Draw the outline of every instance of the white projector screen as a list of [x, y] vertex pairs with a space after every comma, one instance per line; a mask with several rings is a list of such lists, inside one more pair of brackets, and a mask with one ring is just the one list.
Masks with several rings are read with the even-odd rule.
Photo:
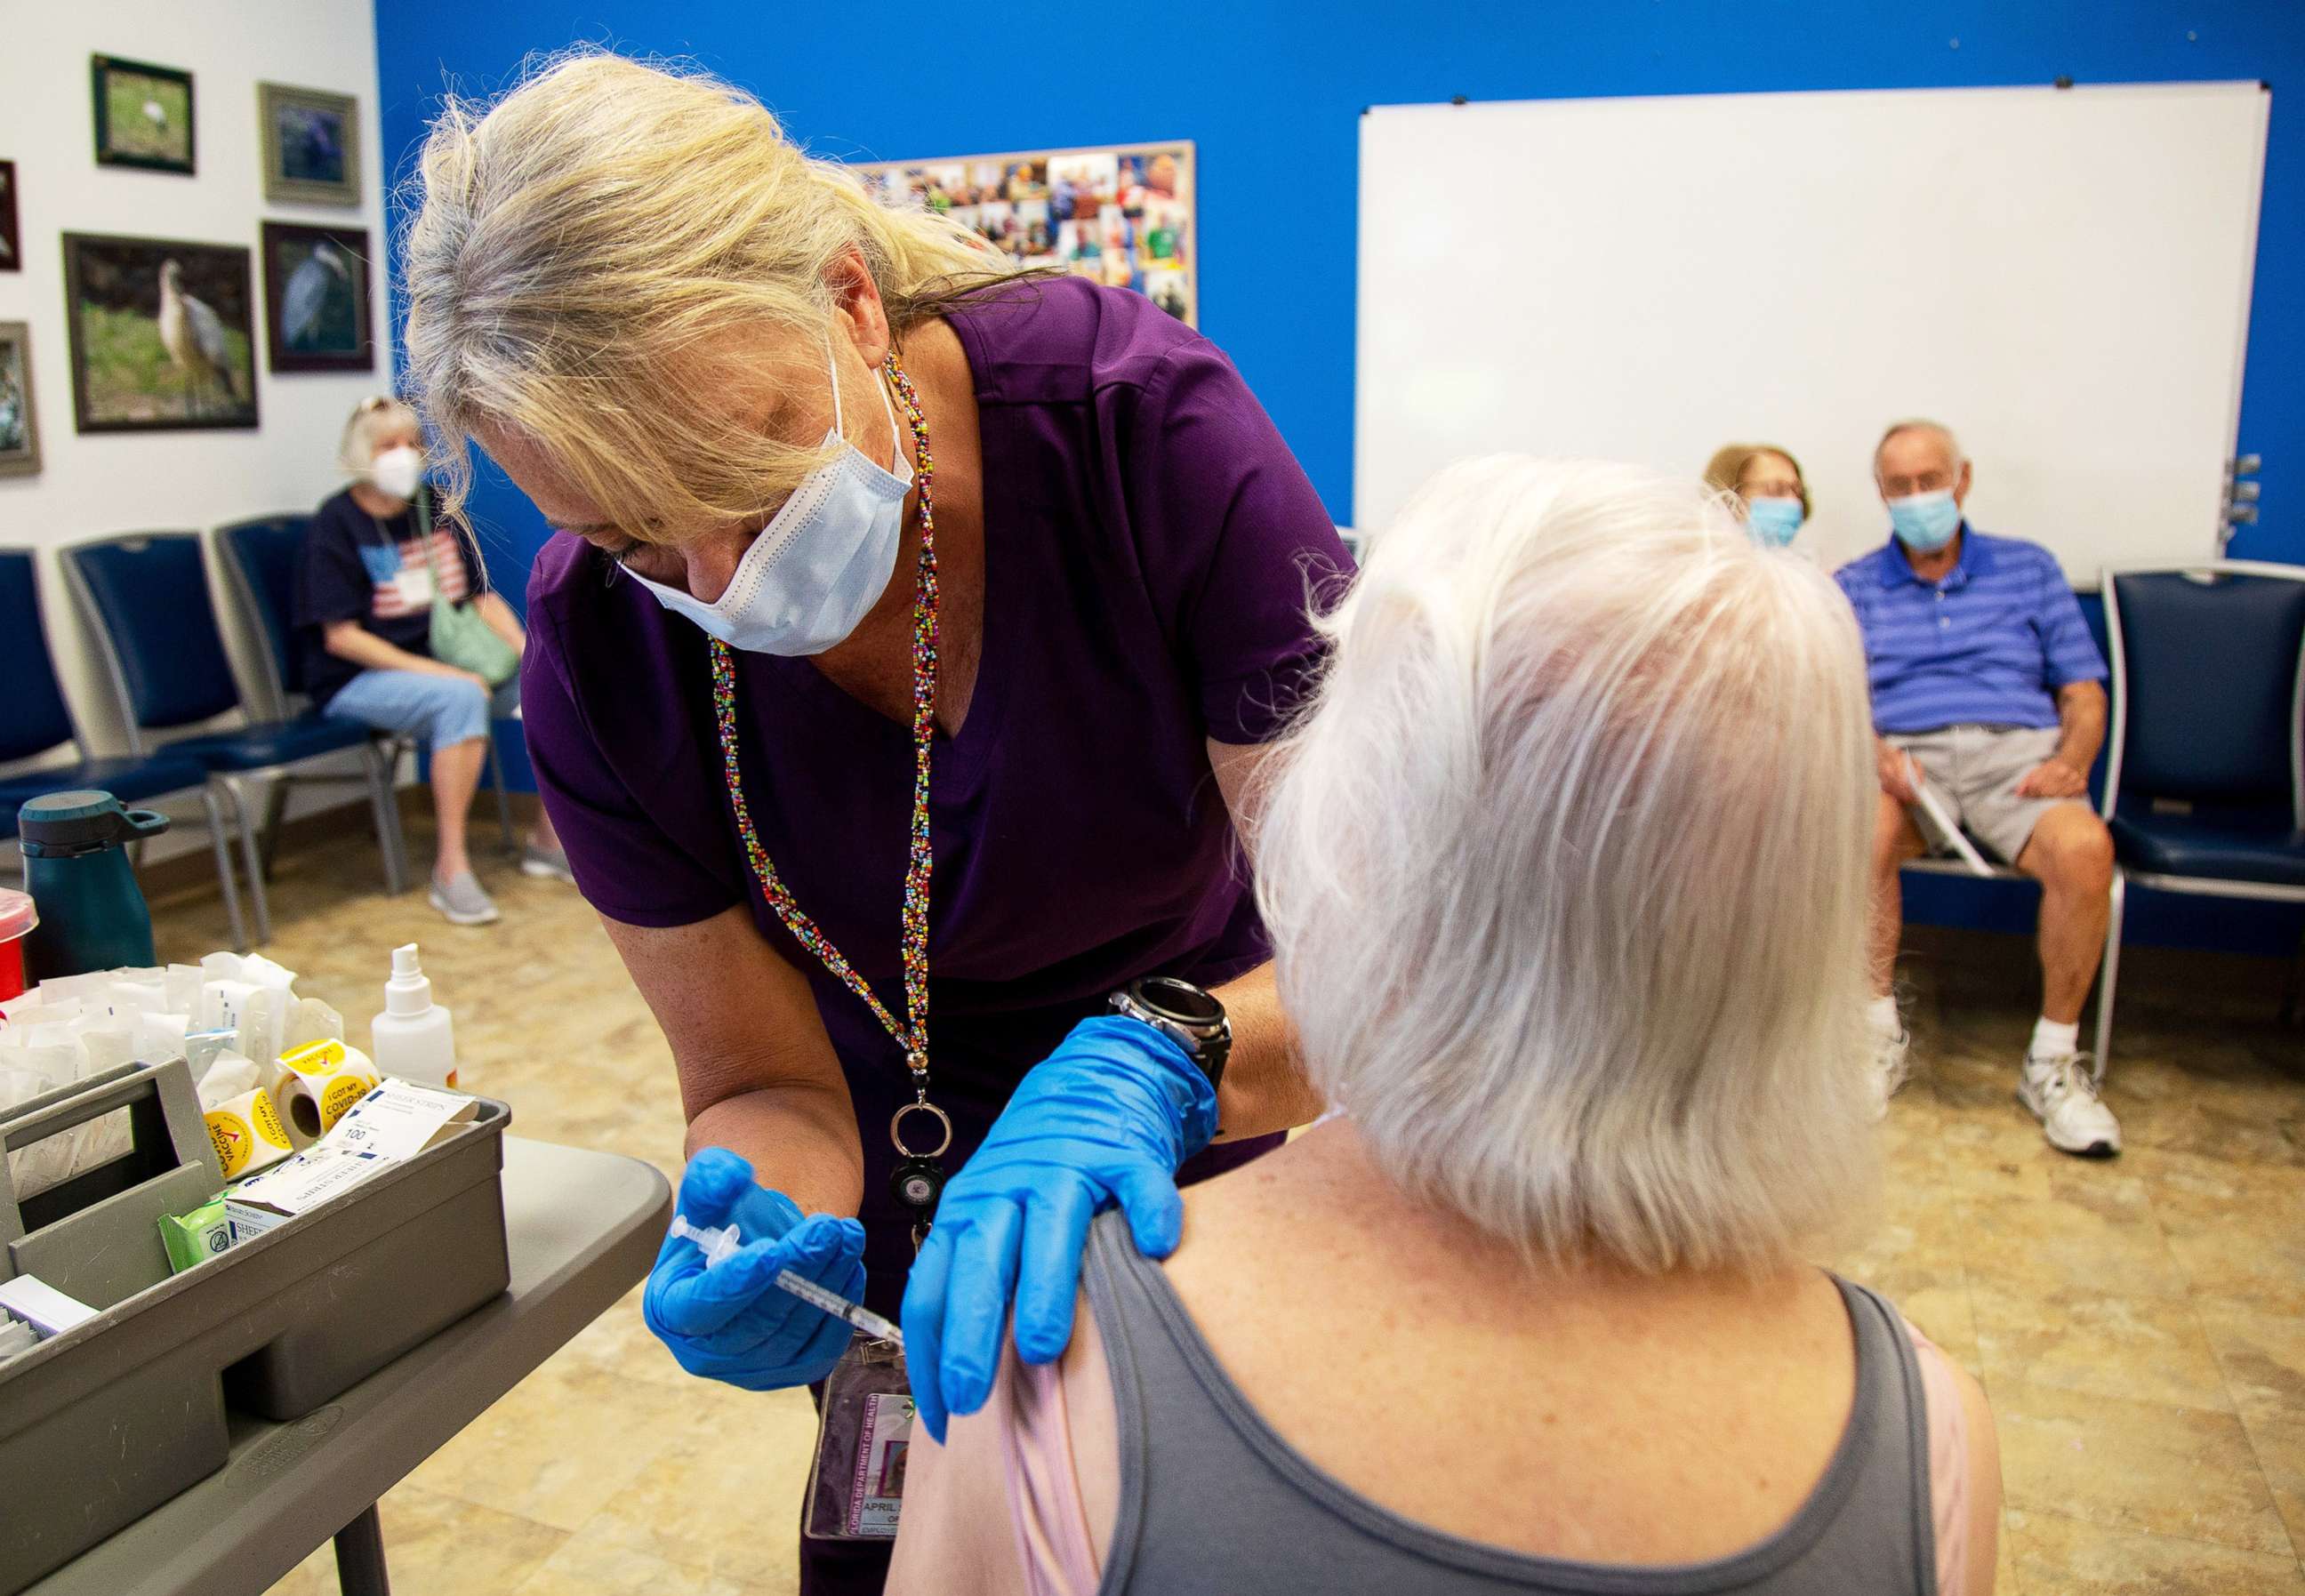
[[1806, 469], [1815, 508], [1802, 543], [1833, 565], [1884, 539], [1887, 525], [1871, 480], [1871, 448], [1891, 420], [1926, 415], [1952, 426], [1977, 469], [1969, 512], [1980, 528], [2046, 544], [2079, 587], [2095, 587], [2101, 565], [2214, 555], [2235, 437], [2270, 94], [2255, 82], [1595, 99], [1373, 108], [1362, 117], [1354, 522], [1376, 540], [1421, 481], [1451, 461], [1495, 450], [1631, 460], [1695, 477], [1719, 444], [1767, 440], [1790, 449]]

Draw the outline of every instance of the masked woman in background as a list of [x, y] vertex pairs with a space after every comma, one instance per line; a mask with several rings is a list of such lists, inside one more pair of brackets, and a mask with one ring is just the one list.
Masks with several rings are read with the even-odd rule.
[[[878, 205], [849, 170], [804, 157], [760, 103], [725, 84], [588, 53], [549, 65], [491, 107], [450, 106], [421, 156], [421, 207], [404, 243], [410, 370], [455, 484], [468, 437], [500, 463], [554, 529], [531, 581], [524, 691], [531, 756], [575, 876], [668, 1039], [690, 1127], [680, 1210], [693, 1226], [736, 1225], [746, 1248], [710, 1270], [692, 1241], [668, 1238], [643, 1296], [647, 1321], [690, 1371], [754, 1390], [822, 1380], [847, 1344], [847, 1329], [773, 1285], [785, 1267], [905, 1319], [912, 1387], [931, 1432], [989, 1394], [1014, 1297], [1017, 1349], [1045, 1363], [1067, 1344], [1084, 1235], [1095, 1209], [1117, 1201], [1149, 1252], [1177, 1244], [1182, 1179], [1245, 1159], [1318, 1111], [1278, 1015], [1263, 930], [1232, 841], [1260, 751], [1321, 645], [1306, 611], [1308, 577], [1347, 565], [1331, 522], [1271, 421], [1221, 352], [1139, 295], [1067, 277], [1021, 276], [948, 218]], [[878, 1591], [886, 1544], [804, 1543], [804, 1590]]]
[[1765, 547], [1787, 548], [1794, 541], [1809, 514], [1810, 502], [1805, 480], [1797, 461], [1788, 452], [1772, 446], [1732, 444], [1717, 450], [1708, 463], [1703, 478], [1710, 487], [1734, 496], [1752, 537]]
[[[430, 901], [456, 925], [486, 925], [500, 916], [472, 870], [466, 843], [469, 812], [486, 760], [492, 721], [515, 716], [521, 701], [516, 676], [496, 688], [474, 671], [433, 658], [430, 639], [435, 598], [470, 607], [516, 657], [527, 639], [520, 620], [488, 583], [469, 534], [447, 522], [424, 531], [413, 504], [423, 483], [422, 437], [415, 412], [399, 402], [378, 396], [363, 402], [348, 419], [340, 442], [339, 464], [353, 480], [319, 506], [310, 522], [296, 576], [293, 616], [303, 650], [304, 689], [323, 713], [416, 738], [429, 745], [438, 851], [430, 879]], [[523, 848], [521, 868], [528, 875], [568, 879], [567, 867], [548, 819], [540, 818]]]

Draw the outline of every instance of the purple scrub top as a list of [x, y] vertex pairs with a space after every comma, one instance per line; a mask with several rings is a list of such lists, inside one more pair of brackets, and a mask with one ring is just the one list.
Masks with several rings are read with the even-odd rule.
[[[1127, 980], [1157, 972], [1213, 986], [1265, 961], [1269, 948], [1204, 743], [1259, 743], [1277, 733], [1320, 659], [1307, 593], [1351, 569], [1331, 520], [1276, 429], [1222, 352], [1138, 294], [1058, 277], [949, 313], [974, 377], [982, 443], [986, 575], [982, 660], [964, 725], [932, 752], [929, 1024], [932, 1098], [957, 1128], [948, 1170], [973, 1150], [1023, 1074]], [[523, 691], [528, 746], [545, 802], [584, 896], [608, 919], [650, 928], [695, 922], [743, 902], [779, 955], [805, 972], [855, 1098], [863, 1147], [869, 1301], [893, 1315], [912, 1253], [905, 1218], [887, 1193], [889, 1117], [911, 1095], [900, 1049], [866, 1007], [782, 929], [750, 875], [733, 825], [713, 725], [706, 639], [576, 537], [557, 533], [540, 553], [531, 583]], [[737, 722], [744, 794], [761, 841], [796, 901], [902, 1019], [899, 911], [912, 785], [911, 730], [847, 696], [806, 660], [737, 653]]]

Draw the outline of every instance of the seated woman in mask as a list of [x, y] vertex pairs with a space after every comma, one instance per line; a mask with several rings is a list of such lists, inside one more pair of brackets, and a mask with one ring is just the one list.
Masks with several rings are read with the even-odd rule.
[[1043, 1369], [1009, 1359], [983, 1412], [952, 1421], [943, 1449], [914, 1437], [890, 1592], [1058, 1593], [1739, 1592], [1743, 1596], [1990, 1590], [2000, 1496], [1994, 1425], [1979, 1388], [1881, 1297], [1812, 1265], [1876, 1179], [1862, 964], [1874, 773], [1864, 663], [1852, 618], [1827, 577], [1756, 547], [1716, 497], [1618, 467], [1498, 456], [1444, 472], [1396, 522], [1325, 629], [1335, 652], [1260, 804], [1253, 851], [1285, 1005], [1333, 1116], [1259, 1163], [1185, 1193], [1184, 1243], [1163, 1265], [1146, 1261], [1117, 1214], [1095, 1222], [1070, 1351]]
[[1811, 505], [1800, 465], [1788, 452], [1770, 445], [1731, 444], [1716, 451], [1706, 466], [1705, 479], [1707, 485], [1734, 497], [1753, 539], [1767, 547], [1790, 547], [1806, 522]]
[[[340, 443], [339, 465], [353, 478], [349, 486], [323, 503], [312, 517], [297, 573], [293, 618], [304, 652], [305, 689], [323, 713], [418, 738], [429, 745], [438, 846], [429, 888], [430, 904], [455, 924], [479, 926], [500, 916], [472, 871], [466, 844], [468, 813], [486, 761], [491, 721], [515, 714], [520, 700], [517, 675], [494, 687], [482, 675], [433, 658], [430, 638], [434, 596], [471, 606], [516, 657], [526, 642], [520, 619], [487, 582], [468, 532], [445, 524], [422, 536], [413, 505], [422, 480], [421, 432], [414, 412], [391, 398], [364, 400], [348, 420]], [[525, 874], [570, 879], [565, 859], [541, 811], [521, 859]]]

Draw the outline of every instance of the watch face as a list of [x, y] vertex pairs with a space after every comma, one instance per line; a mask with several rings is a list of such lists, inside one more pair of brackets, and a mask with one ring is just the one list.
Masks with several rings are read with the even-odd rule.
[[1212, 1025], [1225, 1017], [1222, 1006], [1213, 997], [1187, 982], [1167, 977], [1150, 977], [1137, 982], [1133, 993], [1139, 1002], [1158, 1014], [1191, 1025]]

